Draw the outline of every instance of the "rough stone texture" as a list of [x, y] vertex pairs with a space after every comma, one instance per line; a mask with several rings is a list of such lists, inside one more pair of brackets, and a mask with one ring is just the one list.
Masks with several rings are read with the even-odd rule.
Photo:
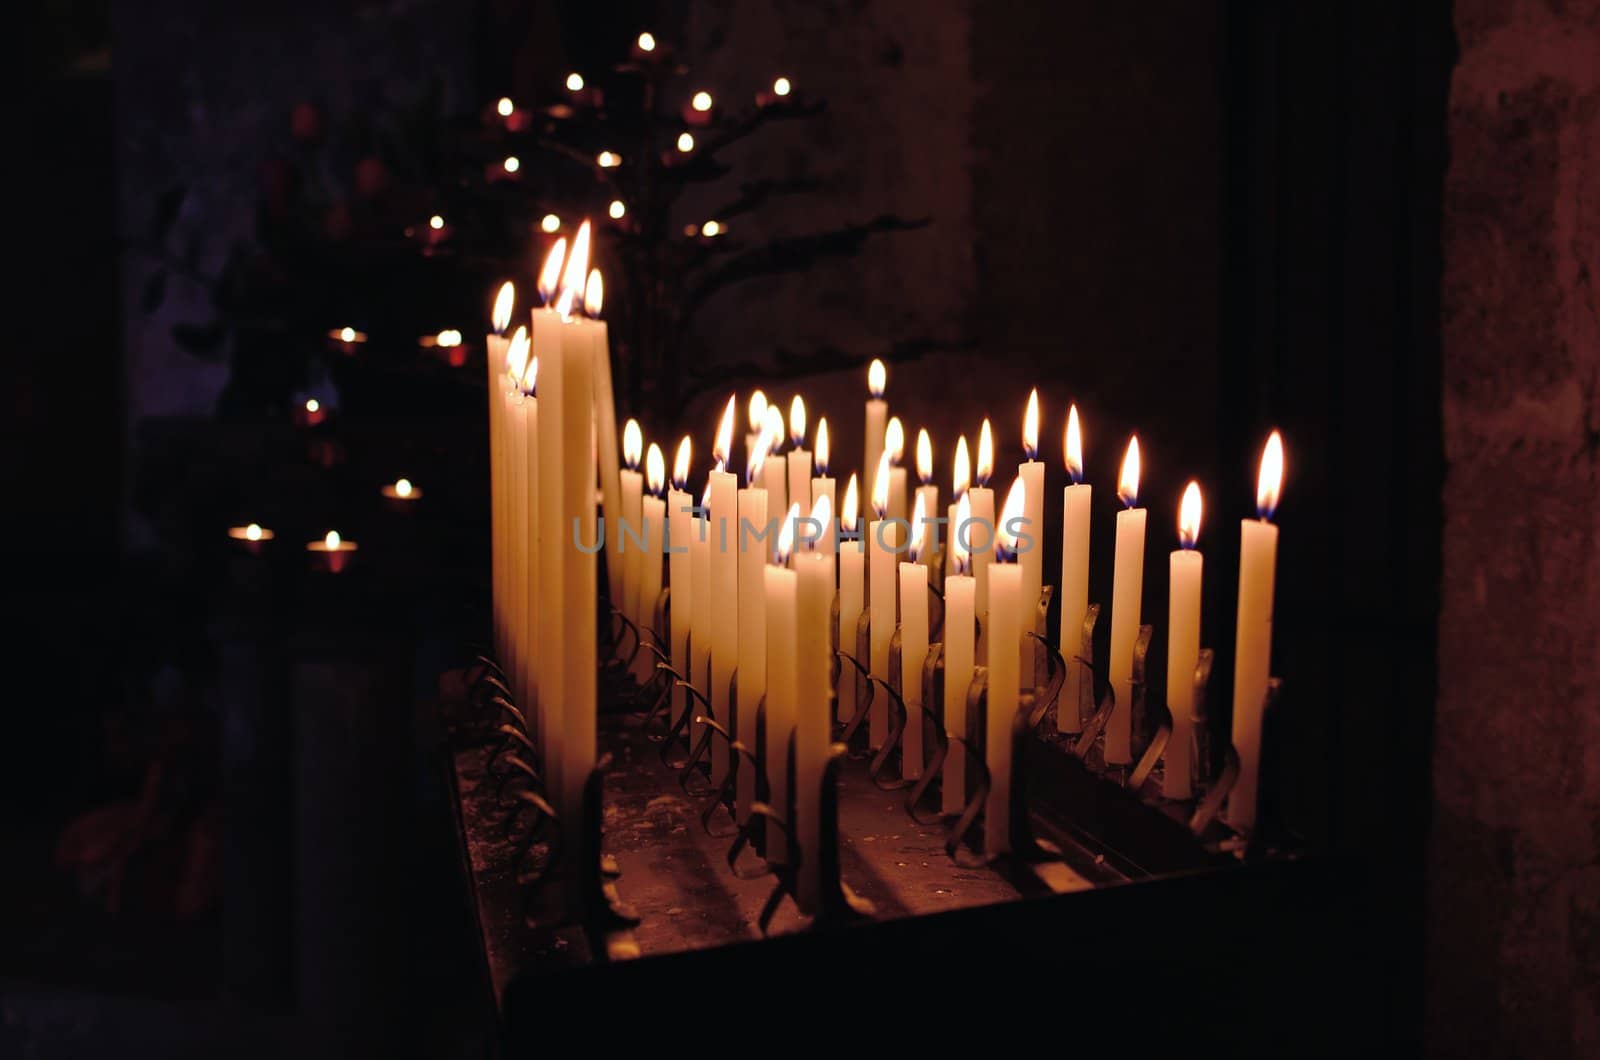
[[1600, 471], [1600, 316], [1593, 273], [1600, 261], [1600, 10], [1596, 3], [1460, 0], [1454, 13], [1460, 48], [1448, 119], [1451, 154], [1444, 201], [1443, 410], [1448, 471], [1445, 490], [1444, 568], [1433, 772], [1435, 801], [1429, 862], [1428, 1035], [1435, 1055], [1600, 1056]]

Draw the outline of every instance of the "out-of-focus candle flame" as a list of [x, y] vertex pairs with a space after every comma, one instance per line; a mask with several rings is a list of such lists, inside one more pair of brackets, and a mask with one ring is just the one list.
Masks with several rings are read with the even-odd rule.
[[509, 117], [513, 114], [515, 109], [513, 101], [508, 97], [501, 97], [497, 104], [497, 113], [503, 117]]
[[876, 517], [882, 520], [888, 509], [889, 484], [891, 461], [887, 449], [881, 456], [873, 478], [871, 504]]
[[736, 396], [731, 394], [720, 420], [713, 447], [713, 458], [718, 470], [725, 470], [731, 451], [736, 401]]
[[771, 432], [771, 423], [765, 423], [758, 432], [747, 456], [746, 485], [753, 485], [773, 446], [780, 440]]
[[523, 379], [528, 363], [530, 344], [526, 326], [519, 326], [508, 344], [505, 364], [508, 376], [514, 381], [520, 383]]
[[1179, 540], [1184, 549], [1192, 549], [1196, 547], [1202, 519], [1202, 496], [1198, 483], [1191, 480], [1187, 485], [1181, 501], [1178, 525]]
[[656, 40], [653, 35], [648, 31], [639, 33], [636, 43], [639, 50], [646, 53], [653, 52], [657, 45]]
[[608, 215], [615, 220], [619, 220], [625, 216], [627, 211], [626, 205], [621, 199], [611, 201], [608, 207]]
[[576, 72], [572, 72], [567, 75], [565, 82], [566, 87], [569, 91], [576, 92], [580, 91], [584, 88], [585, 82], [580, 73]]
[[829, 469], [831, 452], [830, 436], [826, 417], [820, 417], [817, 425], [815, 451], [815, 459], [818, 477], [826, 477]]
[[891, 464], [898, 465], [903, 457], [905, 441], [904, 428], [898, 416], [890, 418], [885, 430], [884, 451], [890, 458]]
[[657, 444], [652, 442], [649, 446], [646, 458], [646, 485], [652, 496], [660, 497], [665, 483], [665, 472], [664, 457], [661, 450]]
[[853, 530], [857, 527], [859, 520], [859, 504], [858, 477], [853, 471], [849, 478], [841, 509], [841, 523], [845, 528]]
[[622, 446], [624, 463], [629, 471], [637, 470], [644, 451], [644, 446], [642, 430], [637, 420], [632, 418], [626, 421], [623, 433]]
[[832, 533], [832, 504], [827, 494], [822, 494], [817, 499], [811, 512], [811, 519], [821, 528], [812, 533], [804, 535], [804, 543], [808, 551], [814, 551], [820, 541], [823, 537]]
[[869, 396], [875, 399], [882, 398], [886, 390], [887, 374], [886, 366], [882, 360], [876, 358], [869, 364], [868, 377]]
[[933, 472], [933, 459], [930, 434], [923, 427], [918, 434], [916, 452], [916, 468], [919, 480], [924, 486], [932, 482]]
[[596, 159], [597, 165], [601, 168], [615, 168], [620, 166], [622, 160], [620, 154], [607, 150], [599, 153]]
[[775, 79], [773, 83], [773, 91], [776, 96], [783, 97], [789, 95], [792, 90], [792, 84], [788, 78], [780, 76]]
[[443, 348], [459, 347], [464, 339], [459, 329], [446, 329], [437, 333], [433, 338], [434, 345]]
[[679, 135], [677, 139], [676, 144], [678, 151], [682, 153], [689, 153], [693, 151], [695, 147], [695, 141], [693, 135], [686, 131]]
[[703, 113], [711, 110], [713, 105], [713, 99], [710, 93], [705, 91], [698, 91], [693, 96], [691, 100], [691, 105], [693, 110]]
[[689, 436], [685, 435], [681, 439], [675, 455], [672, 482], [675, 489], [682, 490], [686, 487], [689, 478], [691, 455], [691, 442]]
[[785, 517], [777, 538], [776, 549], [776, 563], [780, 566], [786, 565], [789, 557], [793, 551], [800, 512], [799, 503], [795, 502], [790, 507]]
[[762, 390], [757, 389], [752, 393], [748, 403], [748, 415], [749, 429], [751, 433], [759, 432], [764, 425], [768, 399]]
[[1065, 468], [1074, 485], [1081, 483], [1083, 475], [1083, 455], [1079, 416], [1075, 403], [1070, 408], [1063, 441]]
[[1022, 436], [1024, 451], [1029, 462], [1036, 460], [1039, 448], [1038, 443], [1040, 414], [1038, 392], [1036, 388], [1030, 391], [1025, 413]]
[[714, 238], [724, 233], [725, 229], [723, 224], [716, 220], [708, 220], [700, 227], [701, 235], [707, 238]]
[[329, 530], [325, 536], [324, 541], [324, 547], [330, 551], [337, 551], [341, 546], [342, 542], [340, 534], [334, 530]]
[[1118, 495], [1126, 508], [1134, 508], [1137, 503], [1141, 467], [1139, 447], [1136, 436], [1131, 436], [1121, 467], [1118, 485]]
[[547, 213], [541, 218], [540, 225], [541, 230], [547, 233], [552, 234], [560, 230], [561, 224], [560, 217], [552, 213]]
[[801, 396], [797, 395], [791, 401], [788, 425], [790, 442], [795, 449], [803, 446], [807, 423], [807, 418], [805, 405]]
[[582, 222], [573, 241], [572, 247], [561, 276], [561, 286], [572, 293], [574, 298], [581, 297], [589, 273], [588, 261], [591, 238], [591, 224], [587, 219]]
[[971, 563], [970, 553], [971, 533], [969, 525], [971, 518], [971, 509], [969, 496], [963, 490], [957, 505], [956, 521], [950, 530], [950, 539], [953, 552], [953, 565], [955, 575], [965, 575], [970, 571]]
[[514, 174], [520, 170], [520, 159], [516, 156], [508, 156], [503, 163], [503, 167], [507, 173]]
[[1284, 468], [1284, 452], [1280, 433], [1276, 429], [1270, 434], [1263, 451], [1258, 472], [1257, 505], [1258, 517], [1268, 521], [1276, 511], [1280, 498]]
[[496, 296], [492, 311], [492, 322], [493, 330], [496, 335], [503, 335], [510, 322], [514, 308], [515, 298], [515, 287], [511, 281], [506, 281], [501, 286]]
[[531, 356], [528, 360], [527, 367], [522, 376], [522, 387], [525, 394], [529, 396], [534, 396], [536, 392], [539, 364], [539, 357]]
[[769, 403], [765, 411], [763, 419], [762, 433], [768, 436], [766, 440], [769, 452], [776, 452], [781, 450], [785, 437], [785, 429], [782, 411], [777, 405]]
[[304, 407], [307, 413], [315, 414], [320, 408], [320, 403], [316, 398], [311, 398], [306, 400]]
[[348, 343], [354, 342], [356, 332], [350, 327], [343, 327], [339, 333], [341, 341]]
[[970, 486], [971, 470], [970, 459], [967, 441], [964, 435], [958, 436], [953, 465], [953, 478], [952, 482], [953, 494], [958, 502], [965, 497]]
[[259, 541], [262, 537], [262, 529], [258, 523], [249, 523], [245, 530], [245, 537], [251, 541]]
[[604, 284], [598, 269], [590, 269], [585, 285], [583, 305], [585, 315], [591, 319], [599, 319], [604, 303]]
[[908, 557], [911, 562], [916, 562], [922, 553], [927, 529], [927, 516], [923, 493], [918, 491], [913, 506]]
[[560, 280], [567, 250], [567, 241], [564, 236], [556, 240], [547, 254], [539, 275], [537, 288], [542, 303], [548, 305], [556, 293]]
[[976, 480], [979, 486], [987, 486], [993, 471], [994, 453], [992, 430], [989, 420], [986, 416], [981, 425], [976, 457]]
[[443, 229], [445, 222], [441, 215], [434, 214], [429, 218], [429, 227], [433, 230], [437, 231]]
[[1008, 492], [1002, 509], [996, 534], [996, 562], [1014, 561], [1017, 556], [1017, 546], [1020, 535], [1012, 528], [1015, 522], [1025, 522], [1025, 488], [1020, 476], [1013, 481]]
[[413, 486], [409, 479], [401, 478], [396, 480], [394, 487], [394, 491], [396, 495], [403, 498], [410, 497], [413, 490]]

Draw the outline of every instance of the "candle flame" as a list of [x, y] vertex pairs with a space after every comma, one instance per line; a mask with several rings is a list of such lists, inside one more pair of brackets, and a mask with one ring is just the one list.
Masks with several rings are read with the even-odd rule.
[[933, 461], [931, 439], [927, 430], [923, 427], [918, 434], [916, 452], [916, 467], [919, 480], [924, 486], [931, 482], [933, 474]]
[[793, 551], [800, 513], [799, 503], [795, 502], [790, 507], [785, 517], [776, 542], [776, 563], [780, 566], [786, 565], [789, 557]]
[[1020, 521], [1026, 529], [1025, 508], [1025, 488], [1020, 475], [1013, 482], [1008, 492], [1000, 515], [999, 524], [996, 534], [996, 562], [1015, 561], [1017, 554], [1017, 546], [1020, 535], [1012, 529], [1014, 523]]
[[814, 550], [822, 536], [831, 533], [833, 515], [831, 502], [827, 494], [821, 494], [812, 508], [811, 518], [820, 528], [815, 537], [806, 536], [805, 541], [808, 550]]
[[971, 470], [968, 446], [965, 436], [961, 434], [956, 445], [953, 468], [953, 479], [952, 484], [954, 497], [959, 501], [964, 498], [970, 486]]
[[442, 230], [445, 226], [445, 222], [441, 215], [434, 214], [429, 218], [429, 227], [436, 231]]
[[255, 523], [249, 523], [245, 530], [245, 535], [248, 540], [253, 541], [257, 541], [261, 540], [263, 531], [259, 524]]
[[625, 216], [627, 211], [626, 203], [619, 199], [614, 199], [609, 203], [608, 210], [608, 215], [615, 220], [619, 220]]
[[746, 485], [753, 485], [766, 459], [780, 439], [772, 433], [772, 423], [766, 422], [758, 432], [747, 456]]
[[1080, 424], [1078, 412], [1075, 404], [1070, 406], [1068, 419], [1064, 433], [1064, 460], [1066, 469], [1074, 485], [1081, 483], [1083, 472], [1083, 460]]
[[1266, 442], [1259, 465], [1257, 495], [1257, 513], [1262, 520], [1269, 520], [1275, 512], [1279, 502], [1284, 470], [1284, 456], [1281, 435], [1274, 429]]
[[818, 422], [816, 434], [815, 455], [815, 460], [818, 477], [826, 477], [829, 469], [831, 450], [830, 437], [826, 417], [821, 417]]
[[672, 480], [673, 487], [682, 491], [687, 484], [689, 478], [691, 454], [691, 442], [689, 436], [685, 435], [681, 439], [675, 457]]
[[953, 568], [956, 575], [966, 575], [971, 569], [970, 544], [970, 536], [971, 508], [969, 496], [963, 491], [958, 502], [956, 520], [951, 529], [949, 537], [953, 551]]
[[731, 395], [721, 418], [713, 447], [713, 458], [718, 470], [725, 469], [731, 452], [736, 396]]
[[888, 507], [889, 484], [890, 474], [890, 454], [887, 450], [882, 453], [874, 475], [871, 498], [872, 507], [876, 517], [880, 519], [886, 514]]
[[581, 91], [584, 87], [585, 83], [583, 77], [577, 72], [568, 73], [565, 83], [568, 90], [574, 92]]
[[[510, 322], [514, 308], [515, 296], [514, 283], [507, 281], [500, 287], [493, 305], [492, 316], [493, 331], [497, 335], [503, 335]], [[346, 335], [346, 341], [350, 341], [354, 334]]]
[[407, 478], [401, 478], [396, 480], [394, 487], [394, 491], [396, 495], [403, 498], [411, 496], [413, 489], [412, 483]]
[[638, 36], [636, 44], [639, 50], [646, 53], [654, 51], [657, 45], [656, 38], [649, 32], [641, 32]]
[[923, 493], [918, 490], [913, 508], [911, 522], [911, 538], [908, 557], [911, 562], [916, 562], [923, 552], [928, 525], [926, 507]]
[[569, 320], [572, 316], [577, 298], [577, 293], [573, 288], [563, 285], [553, 307], [558, 316], [564, 321]]
[[636, 419], [630, 418], [625, 423], [622, 440], [622, 451], [625, 464], [628, 470], [637, 470], [644, 451], [644, 444], [641, 426]]
[[514, 113], [515, 107], [514, 102], [508, 97], [501, 97], [497, 103], [497, 113], [503, 117], [509, 117]]
[[314, 414], [320, 410], [320, 403], [316, 398], [311, 398], [306, 400], [304, 407], [306, 412]]
[[519, 158], [515, 156], [508, 156], [503, 163], [503, 167], [507, 173], [515, 173], [519, 171], [521, 163]]
[[980, 486], [987, 486], [993, 471], [994, 453], [992, 430], [989, 419], [985, 417], [981, 426], [977, 448], [976, 461], [976, 480]]
[[792, 447], [799, 448], [804, 444], [807, 422], [807, 417], [805, 405], [801, 396], [797, 395], [791, 401], [789, 417], [789, 435]]
[[789, 95], [792, 89], [791, 81], [786, 77], [779, 76], [775, 79], [773, 85], [773, 90], [774, 94], [781, 97]]
[[508, 346], [505, 365], [508, 376], [515, 382], [520, 384], [527, 369], [530, 350], [530, 345], [527, 328], [520, 325], [513, 335]]
[[604, 284], [598, 269], [591, 269], [585, 283], [583, 304], [585, 315], [591, 319], [599, 319], [604, 301]]
[[[353, 342], [356, 334], [353, 328], [347, 326], [341, 329], [340, 334], [341, 341], [348, 343]], [[497, 329], [497, 334], [503, 330], [503, 326]]]
[[1181, 501], [1178, 525], [1179, 539], [1183, 549], [1192, 549], [1196, 546], [1202, 519], [1202, 496], [1198, 483], [1192, 480], [1187, 485]]
[[1119, 475], [1118, 494], [1126, 508], [1134, 508], [1137, 503], [1141, 464], [1139, 447], [1136, 436], [1131, 436]]
[[588, 278], [588, 263], [591, 238], [591, 223], [586, 219], [581, 224], [575, 237], [561, 277], [561, 284], [564, 290], [573, 292], [574, 299], [580, 296]]
[[[542, 303], [548, 305], [556, 293], [566, 255], [567, 241], [565, 237], [560, 237], [555, 241], [547, 255], [540, 272], [537, 288]], [[545, 219], [548, 221], [552, 214]]]
[[1037, 459], [1039, 447], [1038, 443], [1040, 415], [1038, 392], [1035, 387], [1029, 395], [1024, 418], [1022, 438], [1027, 460], [1031, 462]]
[[698, 91], [692, 96], [691, 105], [694, 111], [703, 113], [711, 110], [713, 105], [713, 98], [709, 92], [703, 91]]
[[539, 228], [546, 233], [552, 234], [560, 230], [561, 224], [560, 217], [552, 213], [547, 213], [541, 219]]
[[599, 153], [596, 159], [597, 165], [601, 168], [614, 168], [620, 166], [622, 160], [620, 154], [607, 150]]
[[677, 148], [680, 153], [688, 153], [693, 151], [695, 146], [695, 141], [693, 135], [686, 131], [679, 135], [676, 144]]
[[781, 450], [785, 435], [784, 419], [781, 410], [776, 404], [769, 404], [764, 415], [762, 431], [768, 436], [767, 443], [769, 452], [776, 452]]
[[658, 445], [652, 441], [649, 446], [646, 459], [646, 481], [647, 487], [652, 496], [660, 497], [665, 483], [665, 474], [664, 457]]
[[764, 426], [766, 410], [768, 405], [768, 399], [762, 390], [756, 389], [751, 395], [748, 404], [748, 412], [749, 432], [758, 433]]
[[854, 529], [859, 523], [858, 477], [853, 471], [848, 481], [841, 509], [841, 524], [847, 528]]
[[338, 550], [341, 546], [341, 538], [338, 532], [334, 530], [329, 530], [325, 536], [324, 541], [325, 548], [331, 551]]
[[886, 390], [887, 372], [886, 367], [883, 361], [875, 358], [869, 365], [868, 377], [869, 395], [875, 399], [882, 398]]
[[905, 442], [904, 428], [898, 416], [890, 418], [885, 430], [884, 451], [890, 458], [891, 464], [898, 465], [903, 457]]
[[539, 361], [538, 357], [529, 357], [527, 367], [522, 376], [522, 385], [524, 392], [531, 397], [536, 394]]

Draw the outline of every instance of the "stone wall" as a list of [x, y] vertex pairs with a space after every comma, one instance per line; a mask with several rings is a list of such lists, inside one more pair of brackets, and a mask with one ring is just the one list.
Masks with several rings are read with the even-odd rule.
[[1600, 3], [1458, 0], [1454, 17], [1460, 50], [1448, 118], [1451, 157], [1444, 192], [1443, 412], [1447, 461], [1433, 819], [1429, 863], [1428, 1031], [1435, 1055], [1600, 1056], [1600, 468], [1600, 313], [1593, 276], [1600, 254]]

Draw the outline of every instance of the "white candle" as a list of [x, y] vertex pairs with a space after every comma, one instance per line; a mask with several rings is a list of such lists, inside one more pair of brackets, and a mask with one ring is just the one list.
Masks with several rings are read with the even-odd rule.
[[[1037, 389], [1030, 392], [1024, 419], [1023, 446], [1027, 460], [1018, 466], [1018, 474], [1024, 486], [1023, 537], [1018, 543], [1018, 562], [1022, 572], [1022, 609], [1021, 620], [1024, 632], [1036, 631], [1038, 607], [1042, 593], [1043, 553], [1042, 540], [1045, 467], [1038, 458], [1039, 407]], [[1025, 641], [1030, 647], [1024, 654], [1022, 681], [1029, 688], [1034, 684], [1035, 666], [1029, 662], [1035, 658], [1038, 648], [1037, 642]]]
[[805, 405], [802, 398], [796, 394], [791, 403], [788, 425], [791, 450], [786, 457], [786, 498], [789, 506], [799, 506], [803, 513], [809, 513], [812, 503], [809, 498], [812, 473], [812, 463], [811, 454], [803, 449], [807, 421]]
[[612, 598], [612, 603], [629, 621], [639, 625], [641, 583], [643, 568], [643, 536], [642, 509], [643, 475], [640, 470], [644, 449], [642, 432], [637, 421], [630, 418], [625, 426], [623, 440], [624, 467], [618, 474], [620, 489], [620, 504], [607, 512], [606, 530], [608, 565], [621, 567], [620, 594]]
[[1010, 489], [1000, 523], [997, 562], [990, 566], [988, 611], [990, 627], [985, 740], [985, 761], [991, 778], [984, 821], [985, 853], [991, 856], [1011, 851], [1010, 823], [1010, 797], [1012, 782], [1012, 730], [1021, 694], [1022, 585], [1020, 568], [1014, 561], [1014, 541], [1005, 529], [1012, 516], [1021, 517], [1024, 497], [1019, 479]]
[[[769, 515], [768, 491], [754, 484], [738, 490], [737, 503], [740, 527], [738, 565], [737, 613], [739, 629], [737, 679], [737, 738], [754, 752], [758, 738], [756, 707], [768, 690], [767, 593], [763, 573], [772, 541], [756, 536], [766, 534]], [[736, 818], [741, 823], [748, 819], [751, 804], [757, 799], [756, 771], [740, 764], [736, 790]], [[765, 431], [750, 455], [748, 479], [758, 478], [767, 438]]]
[[[783, 545], [793, 543], [793, 520], [798, 514], [797, 504], [785, 518], [779, 539], [779, 554], [776, 564], [768, 564], [763, 572], [766, 606], [769, 682], [766, 701], [765, 769], [770, 788], [770, 804], [776, 814], [792, 825], [789, 791], [789, 745], [797, 720], [797, 663], [798, 641], [797, 616], [797, 573], [784, 567], [788, 557]], [[769, 863], [788, 864], [787, 836], [775, 829], [770, 831], [765, 856]]]
[[[597, 632], [595, 618], [598, 612], [597, 557], [582, 550], [594, 547], [598, 537], [594, 491], [596, 473], [594, 444], [594, 342], [583, 321], [573, 317], [564, 323], [565, 338], [561, 348], [562, 463], [562, 536], [559, 547], [565, 569], [558, 621], [567, 623], [563, 634], [560, 763], [561, 814], [567, 821], [579, 821], [583, 790], [595, 763], [597, 735]], [[585, 310], [597, 314], [600, 306], [586, 291]]]
[[[704, 694], [709, 695], [712, 647], [711, 530], [708, 515], [696, 514], [692, 521], [690, 547], [692, 602], [689, 657], [691, 666], [686, 679]], [[704, 731], [703, 725], [692, 721], [704, 712], [703, 706], [685, 692], [685, 703], [691, 718], [688, 733], [691, 749], [697, 746]], [[701, 511], [707, 511], [707, 498], [702, 498]]]
[[885, 433], [884, 453], [889, 457], [887, 505], [887, 518], [892, 521], [906, 522], [908, 514], [907, 501], [907, 477], [905, 468], [898, 466], [903, 456], [905, 440], [903, 427], [898, 417], [891, 417]]
[[[975, 646], [975, 582], [968, 572], [971, 566], [970, 555], [961, 544], [965, 536], [958, 537], [952, 529], [950, 549], [955, 565], [945, 582], [945, 614], [943, 640], [944, 668], [944, 710], [946, 730], [949, 736], [965, 741], [968, 737], [967, 698], [973, 675]], [[960, 814], [965, 804], [967, 751], [965, 745], [952, 743], [946, 760], [942, 788], [942, 812], [948, 815]], [[952, 528], [970, 516], [970, 504], [963, 494], [952, 517]]]
[[[612, 380], [607, 323], [598, 317], [603, 295], [603, 285], [597, 270], [589, 270], [582, 298], [588, 317], [584, 331], [590, 339], [593, 381], [593, 419], [598, 448], [596, 456], [603, 513], [608, 531], [623, 514], [621, 504], [615, 402]], [[627, 569], [619, 557], [620, 538], [607, 533], [607, 570], [608, 596], [613, 606], [620, 606], [626, 595], [624, 580]], [[581, 224], [573, 245], [573, 258], [588, 261], [592, 224], [586, 219]], [[587, 312], [591, 303], [595, 311]]]
[[639, 626], [643, 643], [635, 658], [634, 677], [641, 684], [648, 682], [655, 673], [656, 655], [642, 645], [654, 643], [653, 629], [657, 604], [661, 593], [665, 520], [665, 503], [662, 497], [665, 475], [664, 458], [658, 445], [650, 443], [646, 461], [648, 494], [642, 499], [642, 511], [646, 543], [641, 554], [641, 573], [639, 593]]
[[987, 662], [988, 625], [987, 616], [989, 603], [988, 574], [996, 546], [997, 521], [993, 491], [988, 485], [993, 467], [993, 450], [992, 431], [989, 420], [985, 417], [981, 427], [977, 449], [976, 472], [977, 485], [968, 490], [971, 511], [966, 545], [971, 554], [978, 612], [978, 658], [980, 662]]
[[504, 400], [505, 442], [507, 447], [506, 482], [508, 489], [507, 522], [509, 541], [505, 574], [506, 671], [516, 698], [521, 703], [528, 702], [524, 653], [528, 645], [524, 625], [526, 614], [521, 588], [525, 583], [524, 572], [528, 559], [525, 544], [529, 509], [526, 492], [527, 476], [526, 459], [528, 451], [525, 441], [528, 424], [521, 381], [517, 378], [505, 391]]
[[[820, 847], [822, 784], [832, 740], [828, 703], [831, 666], [829, 625], [834, 592], [835, 556], [819, 548], [799, 548], [794, 571], [798, 578], [796, 705], [796, 798], [793, 810], [801, 853], [798, 902], [803, 912], [815, 913], [820, 889]], [[832, 501], [822, 497], [813, 505], [812, 519], [825, 526], [833, 525]]]
[[[857, 631], [866, 596], [866, 541], [858, 515], [858, 478], [852, 473], [847, 484], [845, 497], [840, 510], [841, 539], [838, 550], [839, 574], [839, 616], [837, 633], [840, 651], [854, 657], [858, 654]], [[847, 723], [854, 717], [859, 697], [859, 675], [856, 667], [841, 661], [839, 686], [837, 690], [837, 720], [842, 724]]]
[[1115, 698], [1113, 710], [1106, 729], [1105, 761], [1113, 766], [1132, 763], [1131, 730], [1132, 659], [1141, 617], [1141, 601], [1146, 511], [1136, 507], [1140, 464], [1138, 444], [1135, 436], [1130, 441], [1119, 479], [1119, 496], [1127, 508], [1118, 514], [1115, 545], [1109, 680]]
[[[889, 454], [886, 450], [880, 457], [873, 504], [876, 517], [868, 526], [870, 634], [870, 674], [886, 682], [889, 678], [889, 659], [892, 637], [898, 621], [895, 576], [898, 553], [902, 547], [901, 526], [886, 517]], [[869, 746], [873, 749], [882, 748], [888, 736], [888, 706], [885, 696], [879, 695], [873, 698], [869, 727]]]
[[1282, 484], [1283, 454], [1281, 437], [1275, 430], [1268, 439], [1259, 465], [1257, 497], [1258, 520], [1242, 520], [1232, 732], [1232, 741], [1240, 761], [1240, 774], [1229, 796], [1227, 812], [1228, 821], [1242, 830], [1253, 829], [1257, 815], [1262, 722], [1270, 673], [1276, 552], [1278, 528], [1269, 521], [1276, 508]]
[[[828, 502], [827, 512], [834, 513], [838, 511], [835, 479], [829, 476], [831, 450], [828, 425], [825, 418], [820, 418], [817, 426], [815, 462], [816, 474], [811, 480], [810, 493], [810, 504], [815, 511], [819, 502], [825, 497]], [[834, 530], [836, 519], [823, 528], [823, 537], [814, 545], [818, 550], [830, 554], [835, 553], [837, 542]]]
[[[955, 572], [956, 542], [957, 527], [962, 525], [970, 515], [970, 501], [966, 509], [968, 515], [964, 518], [959, 512], [961, 500], [965, 497], [970, 486], [970, 461], [967, 442], [964, 435], [958, 437], [953, 461], [952, 500], [947, 509], [947, 547], [945, 551], [945, 572], [947, 577]], [[964, 538], [962, 549], [967, 558], [967, 571], [971, 572], [970, 541]]]
[[933, 482], [933, 462], [931, 440], [926, 428], [918, 431], [916, 455], [916, 468], [920, 482], [913, 507], [920, 503], [926, 524], [916, 519], [912, 520], [911, 540], [920, 542], [917, 560], [925, 565], [933, 562], [937, 554], [939, 542], [938, 518], [938, 488]]
[[1088, 610], [1088, 580], [1090, 545], [1092, 487], [1081, 482], [1083, 466], [1081, 436], [1076, 405], [1070, 409], [1064, 436], [1065, 463], [1071, 482], [1063, 491], [1060, 651], [1067, 665], [1066, 679], [1058, 700], [1057, 715], [1058, 731], [1067, 734], [1079, 734], [1082, 726], [1081, 703], [1083, 681], [1090, 678], [1084, 664], [1077, 660], [1082, 650], [1082, 627]]
[[503, 334], [509, 326], [514, 308], [515, 294], [514, 285], [507, 280], [498, 291], [491, 316], [493, 330], [486, 338], [486, 381], [489, 445], [489, 474], [491, 501], [491, 612], [496, 653], [503, 659], [505, 654], [504, 633], [504, 606], [502, 580], [505, 575], [505, 531], [502, 524], [506, 490], [501, 479], [506, 459], [502, 420], [507, 358], [510, 342]]
[[524, 375], [524, 384], [530, 391], [523, 404], [524, 420], [522, 439], [524, 476], [523, 494], [524, 516], [515, 547], [521, 554], [520, 569], [521, 573], [519, 635], [523, 640], [521, 657], [524, 670], [525, 695], [524, 702], [531, 710], [538, 702], [538, 671], [534, 624], [535, 609], [538, 605], [539, 564], [538, 559], [538, 401], [532, 392], [536, 384], [538, 361], [532, 358]]
[[[669, 491], [667, 503], [667, 538], [665, 544], [668, 556], [671, 597], [670, 618], [670, 645], [672, 668], [686, 679], [692, 680], [688, 649], [694, 603], [691, 549], [694, 532], [691, 495], [684, 489], [689, 475], [690, 445], [687, 435], [680, 442], [673, 469], [673, 489]], [[671, 722], [675, 725], [687, 707], [688, 695], [686, 690], [674, 687], [671, 692]]]
[[922, 673], [928, 650], [929, 627], [928, 602], [928, 567], [918, 561], [925, 548], [924, 539], [917, 537], [915, 528], [924, 526], [926, 512], [919, 492], [911, 523], [913, 530], [907, 560], [899, 564], [899, 583], [901, 650], [901, 693], [906, 711], [906, 726], [902, 741], [902, 776], [907, 779], [920, 778], [926, 757], [923, 746]]
[[[738, 663], [739, 615], [737, 604], [738, 582], [737, 483], [735, 475], [725, 470], [731, 449], [735, 404], [731, 397], [723, 414], [714, 451], [718, 466], [710, 473], [711, 600], [722, 602], [712, 610], [712, 648], [709, 698], [713, 718], [726, 729], [731, 721], [730, 683]], [[714, 739], [711, 751], [712, 784], [720, 786], [727, 776], [731, 760], [727, 742]]]
[[[559, 728], [562, 705], [561, 671], [564, 544], [570, 540], [570, 527], [562, 526], [562, 404], [561, 397], [563, 324], [554, 304], [565, 261], [566, 239], [558, 239], [545, 260], [537, 284], [543, 304], [530, 312], [529, 337], [532, 360], [543, 366], [537, 382], [544, 409], [536, 428], [535, 452], [539, 463], [536, 538], [539, 593], [537, 611], [533, 621], [535, 636], [534, 652], [540, 698], [535, 726], [541, 748], [549, 749]], [[560, 797], [556, 777], [561, 764], [552, 750], [545, 763], [552, 797]]]
[[1193, 794], [1191, 763], [1193, 743], [1194, 675], [1200, 650], [1203, 556], [1195, 547], [1200, 527], [1202, 502], [1198, 483], [1191, 481], [1186, 488], [1180, 507], [1179, 532], [1181, 547], [1170, 554], [1169, 618], [1167, 697], [1172, 726], [1165, 762], [1163, 793], [1169, 799], [1189, 799]]
[[884, 398], [887, 376], [886, 367], [880, 359], [874, 359], [869, 366], [868, 375], [869, 398], [865, 410], [864, 460], [861, 470], [861, 480], [868, 496], [872, 496], [874, 475], [882, 452], [888, 420], [888, 405]]

